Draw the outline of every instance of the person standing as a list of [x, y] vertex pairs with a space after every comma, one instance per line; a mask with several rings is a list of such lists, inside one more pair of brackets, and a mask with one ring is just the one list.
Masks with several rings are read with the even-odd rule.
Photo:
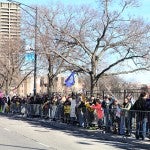
[[111, 126], [114, 134], [119, 134], [120, 132], [120, 121], [121, 107], [119, 103], [119, 100], [115, 99], [114, 100], [113, 102], [110, 106], [111, 110], [110, 108], [111, 123]]
[[106, 132], [110, 132], [111, 131], [110, 126], [111, 128], [111, 123], [110, 112], [110, 108], [112, 103], [109, 98], [109, 96], [105, 96], [103, 101], [102, 102], [102, 107], [104, 111], [104, 124]]
[[104, 114], [102, 106], [98, 99], [96, 99], [93, 101], [93, 105], [89, 106], [96, 111], [96, 118], [97, 124], [99, 129], [101, 129], [103, 124], [103, 120]]
[[130, 127], [130, 122], [129, 111], [131, 108], [131, 103], [127, 97], [124, 99], [123, 105], [122, 103], [121, 117], [121, 122], [120, 126], [121, 124], [120, 129], [121, 129], [120, 132], [121, 136], [123, 133], [124, 135], [126, 130], [126, 135], [129, 135], [129, 131], [131, 126]]
[[145, 110], [146, 112], [146, 100], [148, 97], [148, 93], [144, 91], [142, 92], [141, 92], [139, 97], [138, 99], [134, 104], [132, 108], [132, 110], [135, 110], [136, 112], [136, 139], [139, 139], [141, 137], [143, 141], [145, 138], [146, 134], [146, 130], [147, 118]]
[[148, 118], [147, 122], [148, 120], [147, 124], [147, 128], [148, 138], [150, 138], [150, 96], [146, 101], [146, 105], [147, 115], [147, 120]]
[[64, 104], [64, 123], [65, 123], [69, 124], [70, 122], [70, 111], [71, 105], [71, 101], [69, 101], [73, 98], [68, 97], [64, 103], [63, 106]]

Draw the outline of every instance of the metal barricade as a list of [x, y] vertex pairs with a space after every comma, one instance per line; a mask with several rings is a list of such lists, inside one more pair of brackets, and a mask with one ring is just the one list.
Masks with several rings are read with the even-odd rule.
[[130, 133], [134, 133], [137, 140], [138, 139], [140, 138], [143, 139], [148, 136], [149, 138], [150, 122], [150, 111], [144, 111], [134, 110], [130, 110], [129, 113], [128, 117], [129, 119], [129, 129]]
[[40, 104], [27, 104], [26, 106], [26, 110], [27, 116], [32, 117], [41, 117], [42, 115], [42, 105]]
[[[143, 139], [148, 136], [149, 138], [150, 136], [150, 111], [128, 110], [130, 111], [120, 108], [118, 109], [110, 109], [104, 110], [104, 115], [102, 119], [100, 120], [101, 122], [101, 126], [100, 130], [126, 136], [134, 135], [138, 140], [139, 138]], [[12, 103], [10, 109], [13, 113], [17, 113], [24, 114], [28, 117], [44, 117], [46, 116], [53, 120], [65, 121], [64, 120], [64, 113], [63, 104], [55, 105], [49, 105], [48, 109], [44, 113], [44, 109], [41, 104], [23, 104], [17, 105], [19, 104]], [[83, 127], [87, 127], [93, 124], [96, 128], [98, 125], [98, 120], [95, 119], [96, 115], [94, 111], [89, 111], [87, 107], [82, 113], [81, 109], [78, 110], [76, 105], [71, 105], [74, 107], [74, 111], [70, 111], [70, 115], [69, 119], [71, 124], [73, 120], [74, 121], [81, 126], [83, 122], [84, 123]]]

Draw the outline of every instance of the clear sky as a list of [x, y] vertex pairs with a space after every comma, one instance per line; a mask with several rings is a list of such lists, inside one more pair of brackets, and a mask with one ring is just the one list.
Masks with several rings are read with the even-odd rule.
[[[36, 6], [36, 4], [39, 5], [47, 5], [47, 6], [51, 4], [53, 2], [61, 2], [65, 4], [72, 4], [76, 5], [85, 4], [89, 4], [96, 5], [96, 1], [98, 0], [15, 0], [21, 3], [23, 3], [29, 5], [35, 4]], [[130, 13], [133, 14], [135, 14], [137, 16], [141, 16], [148, 19], [149, 21], [150, 19], [150, 15], [149, 11], [150, 7], [150, 0], [139, 0], [140, 7], [138, 8], [133, 9], [133, 7]], [[6, 0], [0, 0], [1, 1], [8, 1]]]
[[[96, 1], [99, 1], [97, 0], [13, 0], [15, 1], [29, 5], [45, 5], [47, 6], [52, 4], [52, 2], [59, 2], [63, 3], [67, 5], [69, 4], [72, 5], [72, 4], [74, 5], [89, 4], [94, 6], [98, 6], [97, 5]], [[140, 7], [136, 8], [131, 8], [133, 9], [129, 10], [129, 13], [136, 16], [140, 16], [146, 18], [144, 19], [150, 21], [150, 15], [149, 11], [150, 7], [150, 0], [138, 0], [139, 2]], [[8, 0], [0, 0], [1, 1], [5, 1], [5, 2]]]
[[[61, 2], [65, 4], [81, 5], [82, 4], [90, 4], [94, 6], [96, 6], [96, 0], [15, 0], [21, 3], [23, 3], [29, 5], [45, 5], [47, 6], [52, 4], [52, 2]], [[140, 7], [136, 8], [131, 8], [133, 9], [129, 10], [129, 13], [133, 15], [134, 16], [144, 17], [146, 21], [150, 22], [150, 0], [139, 0]], [[137, 73], [130, 75], [124, 75], [125, 78], [129, 80], [127, 81], [135, 81], [140, 82], [145, 84], [148, 83], [150, 84], [150, 72], [145, 72], [143, 73]], [[1, 1], [5, 1], [6, 3], [6, 0], [0, 0]]]

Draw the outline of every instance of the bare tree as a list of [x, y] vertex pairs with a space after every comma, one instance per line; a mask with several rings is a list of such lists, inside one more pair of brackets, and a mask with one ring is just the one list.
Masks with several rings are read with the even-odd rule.
[[[66, 7], [60, 4], [58, 5], [49, 6], [49, 8], [43, 8], [39, 9], [38, 22], [38, 55], [41, 63], [38, 62], [38, 70], [42, 68], [47, 69], [49, 83], [48, 88], [53, 84], [53, 80], [58, 74], [67, 70], [75, 70], [89, 75], [91, 84], [91, 95], [99, 79], [105, 76], [109, 76], [116, 75], [132, 73], [138, 71], [145, 70], [149, 70], [150, 66], [149, 59], [149, 33], [150, 29], [149, 24], [144, 22], [141, 18], [136, 18], [127, 16], [126, 12], [129, 7], [133, 7], [136, 3], [136, 0], [123, 0], [117, 1], [118, 3], [122, 2], [121, 5], [113, 4], [114, 0], [99, 0], [100, 4], [98, 9], [87, 6], [81, 6], [80, 8]], [[33, 20], [30, 22], [28, 18], [25, 26], [27, 35], [31, 42], [34, 37], [33, 33], [34, 28], [31, 29]]]
[[[62, 73], [73, 68], [72, 67], [67, 61], [71, 58], [70, 53], [71, 55], [72, 48], [73, 46], [65, 42], [62, 43], [61, 36], [57, 30], [57, 29], [54, 30], [55, 27], [53, 26], [57, 21], [58, 17], [60, 20], [60, 16], [66, 17], [64, 13], [63, 15], [61, 9], [62, 9], [61, 5], [57, 5], [56, 7], [48, 7], [50, 8], [40, 7], [38, 9], [38, 26], [37, 45], [38, 49], [37, 50], [38, 62], [37, 69], [40, 75], [41, 74], [47, 74], [48, 82], [47, 89], [49, 94], [51, 94], [53, 90], [55, 78], [57, 77], [57, 75]], [[25, 37], [31, 41], [34, 37], [34, 26], [32, 26], [31, 21], [27, 21], [30, 19], [26, 19], [28, 20], [25, 20], [24, 25]]]
[[[145, 70], [149, 70], [150, 66], [149, 59], [149, 38], [150, 40], [149, 33], [150, 29], [149, 24], [147, 24], [141, 19], [125, 16], [125, 12], [130, 6], [134, 6], [136, 0], [123, 0], [120, 6], [116, 6], [116, 3], [114, 8], [120, 8], [117, 10], [113, 10], [112, 3], [115, 0], [100, 0], [101, 4], [99, 10], [84, 6], [79, 9], [66, 9], [62, 7], [61, 12], [62, 13], [59, 18], [53, 18], [48, 19], [50, 26], [48, 27], [53, 28], [53, 31], [57, 32], [58, 36], [57, 40], [63, 44], [72, 46], [71, 56], [70, 61], [62, 56], [62, 58], [76, 69], [85, 73], [89, 74], [91, 83], [91, 95], [93, 92], [93, 90], [98, 80], [104, 76], [125, 74], [132, 73], [138, 71]], [[62, 55], [58, 51], [56, 52], [54, 48], [52, 52]], [[51, 19], [57, 19], [54, 21]]]
[[8, 94], [12, 89], [17, 87], [18, 85], [19, 87], [19, 81], [20, 83], [22, 79], [20, 75], [21, 75], [21, 70], [24, 68], [21, 68], [25, 65], [24, 60], [25, 60], [25, 56], [22, 52], [23, 47], [24, 49], [22, 42], [18, 39], [6, 39], [8, 40], [3, 40], [1, 43], [1, 47], [0, 51], [1, 55], [0, 63], [1, 71], [0, 75], [1, 77], [1, 88], [4, 89], [5, 93]]

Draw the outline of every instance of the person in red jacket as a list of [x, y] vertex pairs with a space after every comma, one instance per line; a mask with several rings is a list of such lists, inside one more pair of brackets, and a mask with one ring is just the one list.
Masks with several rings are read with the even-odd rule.
[[96, 118], [99, 129], [101, 129], [103, 124], [103, 120], [104, 114], [102, 106], [99, 100], [98, 99], [94, 99], [93, 104], [94, 105], [89, 106], [96, 111]]

